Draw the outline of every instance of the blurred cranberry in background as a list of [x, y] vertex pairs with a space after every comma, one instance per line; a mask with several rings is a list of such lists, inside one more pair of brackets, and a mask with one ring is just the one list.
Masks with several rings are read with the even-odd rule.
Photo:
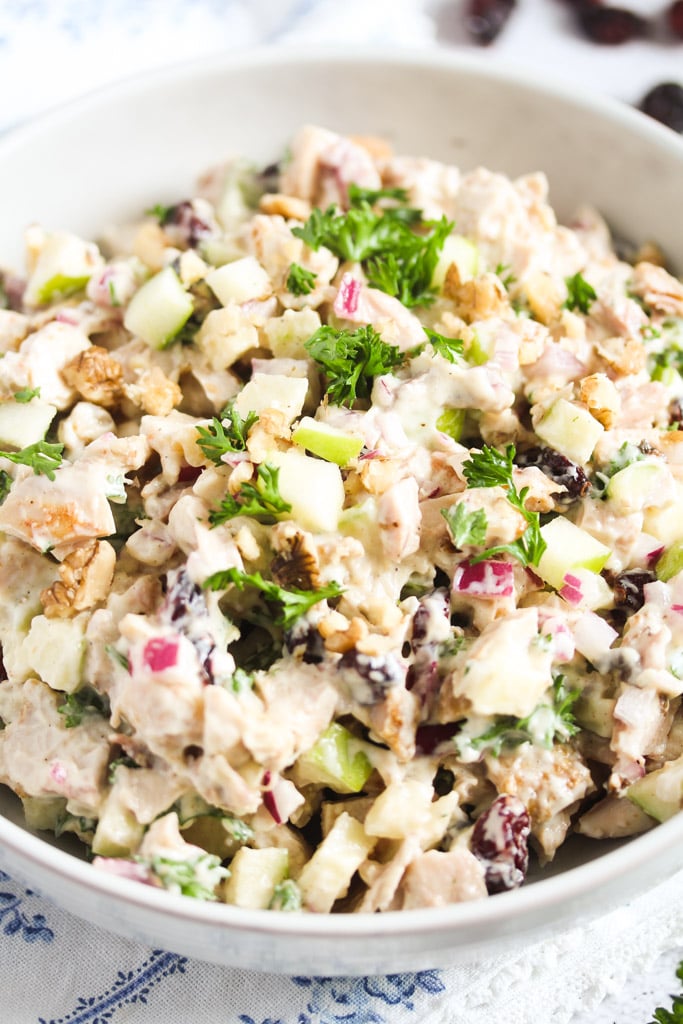
[[668, 82], [659, 84], [649, 91], [643, 99], [639, 108], [645, 113], [678, 132], [683, 133], [683, 88], [679, 83]]
[[670, 6], [667, 12], [667, 18], [669, 27], [672, 32], [683, 40], [683, 0], [675, 0]]
[[580, 27], [586, 36], [593, 41], [605, 45], [619, 45], [645, 35], [647, 31], [647, 21], [631, 11], [624, 8], [604, 6], [584, 3], [578, 6], [577, 16]]
[[465, 12], [465, 27], [472, 38], [481, 45], [488, 45], [493, 42], [502, 30], [516, 5], [516, 0], [467, 0]]

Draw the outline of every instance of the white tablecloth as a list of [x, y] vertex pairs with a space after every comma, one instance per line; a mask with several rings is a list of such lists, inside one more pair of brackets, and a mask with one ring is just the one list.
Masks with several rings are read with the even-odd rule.
[[[494, 1024], [563, 1024], [597, 1005], [605, 995], [644, 973], [661, 951], [683, 945], [683, 875], [583, 930], [575, 930], [522, 952], [466, 967], [381, 978], [342, 979], [262, 977], [192, 961], [171, 951], [150, 950], [84, 924], [0, 871], [0, 1019], [7, 1024], [341, 1024]], [[8, 0], [0, 8], [0, 129], [20, 122], [51, 105], [129, 74], [201, 55], [259, 44], [375, 44], [379, 47], [469, 46], [460, 17], [463, 4], [450, 0], [221, 0]], [[517, 63], [533, 71], [546, 72], [634, 103], [657, 81], [683, 78], [683, 48], [661, 39], [606, 50], [586, 42], [573, 31], [569, 6], [556, 0], [519, 0], [517, 12], [494, 47], [479, 52], [481, 61]], [[660, 6], [649, 0], [630, 0], [631, 8], [647, 13]], [[614, 1019], [597, 1011], [589, 1016], [593, 1024]]]

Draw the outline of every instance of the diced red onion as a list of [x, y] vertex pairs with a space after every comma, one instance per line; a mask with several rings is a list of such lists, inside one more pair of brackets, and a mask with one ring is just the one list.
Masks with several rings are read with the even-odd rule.
[[574, 627], [574, 640], [576, 648], [587, 660], [593, 663], [605, 655], [618, 635], [617, 631], [593, 611], [586, 611], [578, 620]]
[[469, 596], [490, 599], [514, 596], [514, 571], [512, 563], [492, 560], [485, 560], [474, 564], [466, 562], [461, 563], [456, 569], [453, 576], [452, 590], [456, 593], [465, 594]]
[[146, 642], [143, 652], [143, 665], [153, 672], [160, 672], [173, 667], [177, 664], [179, 643], [176, 637], [171, 638], [157, 637]]
[[683, 605], [679, 604], [672, 604], [671, 606], [671, 610], [679, 614], [683, 614]]
[[362, 283], [360, 279], [353, 277], [353, 275], [347, 272], [342, 277], [336, 297], [333, 304], [333, 308], [336, 315], [342, 318], [354, 315], [357, 311], [362, 287]]
[[[582, 589], [578, 586], [573, 586], [568, 583], [565, 583], [558, 592], [560, 596], [570, 604], [575, 607], [581, 604], [584, 596]], [[565, 575], [565, 581], [567, 578]]]
[[144, 865], [128, 859], [96, 856], [92, 862], [94, 866], [113, 875], [130, 879], [148, 885], [156, 886], [160, 884], [149, 869]]

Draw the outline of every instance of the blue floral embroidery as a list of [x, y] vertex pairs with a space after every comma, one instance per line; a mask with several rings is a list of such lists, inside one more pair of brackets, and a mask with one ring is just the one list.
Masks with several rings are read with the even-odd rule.
[[[41, 913], [28, 915], [22, 908], [26, 900], [34, 895], [33, 890], [25, 889], [22, 896], [9, 891], [0, 891], [0, 929], [4, 935], [9, 936], [20, 935], [25, 942], [32, 943], [39, 941], [50, 943], [54, 938], [54, 932], [47, 926], [45, 916]], [[16, 885], [7, 873], [0, 870], [0, 883], [8, 882]]]
[[[244, 1024], [257, 1024], [257, 1022], [251, 1017], [245, 1014], [240, 1014], [238, 1020]], [[263, 1019], [262, 1024], [286, 1024], [282, 1019], [274, 1019], [268, 1018], [264, 1020]]]
[[[384, 1024], [389, 1019], [379, 1012], [381, 1005], [415, 1011], [414, 995], [420, 992], [435, 994], [445, 991], [445, 987], [436, 970], [408, 974], [361, 978], [295, 977], [291, 979], [298, 987], [309, 989], [306, 1010], [297, 1018], [297, 1024]], [[253, 1024], [249, 1021], [244, 1024]]]
[[139, 967], [129, 971], [119, 971], [113, 985], [101, 995], [90, 997], [81, 997], [72, 1011], [65, 1016], [48, 1020], [40, 1017], [38, 1024], [108, 1024], [118, 1009], [127, 1004], [146, 1003], [149, 991], [164, 978], [177, 973], [185, 973], [185, 968], [188, 962], [188, 958], [154, 949], [150, 955]]

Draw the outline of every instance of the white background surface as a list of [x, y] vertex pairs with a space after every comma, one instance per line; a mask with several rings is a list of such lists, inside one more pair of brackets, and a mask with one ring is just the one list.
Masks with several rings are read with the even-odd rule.
[[[60, 102], [127, 75], [205, 54], [268, 43], [374, 44], [380, 49], [439, 46], [474, 49], [462, 27], [463, 0], [250, 0], [50, 0], [0, 0], [0, 130]], [[663, 80], [683, 80], [683, 44], [674, 44], [662, 29], [666, 0], [623, 0], [632, 10], [660, 16], [660, 29], [655, 38], [614, 48], [600, 47], [582, 39], [573, 26], [570, 6], [560, 0], [518, 0], [518, 9], [495, 45], [479, 51], [482, 62], [517, 64], [635, 104], [652, 85]], [[596, 1011], [577, 1019], [575, 1024], [648, 1024], [657, 1005], [670, 1006], [669, 993], [680, 990], [674, 971], [682, 953], [673, 952], [662, 957], [653, 972], [631, 978], [624, 990]]]

